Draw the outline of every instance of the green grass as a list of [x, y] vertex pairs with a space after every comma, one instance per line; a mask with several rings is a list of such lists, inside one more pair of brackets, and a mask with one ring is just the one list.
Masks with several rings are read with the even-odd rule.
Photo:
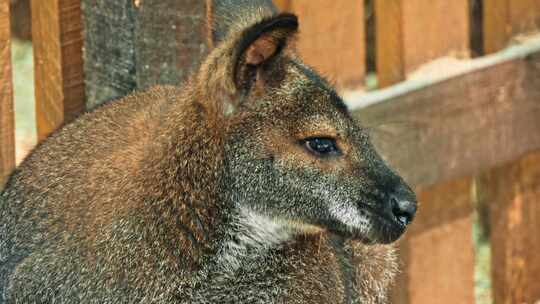
[[16, 139], [16, 149], [19, 160], [26, 151], [34, 145], [36, 141], [36, 126], [35, 111], [34, 82], [32, 46], [31, 43], [17, 40], [14, 40], [12, 44], [13, 83], [14, 91], [15, 115]]

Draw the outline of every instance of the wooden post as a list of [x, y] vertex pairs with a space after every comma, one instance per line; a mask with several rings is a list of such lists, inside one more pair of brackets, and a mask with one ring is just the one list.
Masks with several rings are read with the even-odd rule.
[[419, 193], [419, 213], [407, 234], [407, 238], [401, 246], [401, 255], [405, 257], [403, 275], [393, 294], [399, 298], [394, 299], [392, 303], [437, 303], [441, 304], [466, 303], [474, 303], [474, 253], [472, 235], [473, 213], [471, 198], [471, 191], [472, 181], [470, 178], [440, 184]]
[[486, 0], [483, 4], [483, 9], [484, 45], [484, 52], [487, 54], [493, 53], [505, 47], [508, 37], [508, 8], [506, 0]]
[[10, 19], [12, 36], [24, 40], [31, 40], [31, 21], [30, 4], [30, 0], [10, 0], [11, 4], [10, 8], [11, 14]]
[[38, 140], [42, 140], [64, 123], [72, 120], [81, 113], [84, 107], [84, 91], [82, 61], [82, 38], [80, 0], [32, 0], [31, 4], [32, 18], [32, 35], [34, 43], [35, 81], [36, 111], [38, 134]]
[[540, 299], [540, 262], [538, 258], [540, 250], [540, 236], [538, 232], [540, 225], [540, 153], [538, 152], [529, 155], [516, 162], [491, 170], [481, 177], [484, 188], [480, 189], [490, 205], [491, 246], [492, 252], [492, 279], [494, 302], [501, 304], [526, 303], [537, 303]]
[[513, 36], [540, 30], [540, 1], [536, 0], [485, 0], [483, 4], [484, 49], [487, 54], [496, 52], [507, 46]]
[[87, 107], [91, 108], [103, 102], [155, 84], [179, 84], [195, 69], [207, 52], [206, 41], [206, 1], [196, 0], [121, 0], [117, 1], [103, 0], [82, 0], [85, 29], [85, 75], [87, 102]]
[[405, 74], [403, 53], [402, 20], [402, 0], [375, 0], [375, 27], [376, 31], [375, 38], [376, 43], [375, 52], [376, 69], [378, 78], [379, 87], [386, 87], [396, 83], [405, 79]]
[[468, 57], [470, 53], [470, 47], [469, 34], [470, 30], [469, 5], [468, 0], [456, 0], [452, 1], [444, 0], [375, 0], [376, 30], [376, 57], [379, 87], [385, 87], [405, 79], [407, 75], [423, 64], [437, 58], [447, 56]]
[[14, 167], [15, 163], [14, 117], [12, 83], [11, 54], [9, 0], [0, 0], [0, 189], [2, 188], [7, 177]]
[[288, 2], [277, 0], [277, 4], [279, 8], [284, 8], [297, 14], [300, 19], [300, 33], [298, 48], [302, 59], [335, 82], [340, 88], [357, 88], [363, 86], [365, 73], [365, 37], [364, 6], [363, 1], [349, 0], [330, 1], [326, 0], [293, 0]]
[[509, 8], [509, 13], [510, 31], [511, 35], [514, 35], [530, 33], [540, 30], [540, 1], [536, 0], [508, 0]]

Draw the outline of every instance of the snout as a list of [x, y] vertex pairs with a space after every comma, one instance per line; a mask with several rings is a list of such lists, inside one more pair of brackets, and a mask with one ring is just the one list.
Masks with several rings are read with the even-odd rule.
[[391, 194], [389, 197], [389, 210], [393, 218], [398, 221], [401, 225], [406, 226], [410, 224], [414, 218], [417, 210], [417, 205], [415, 200], [411, 199], [410, 195], [405, 196], [398, 194]]
[[416, 197], [414, 193], [407, 185], [401, 184], [400, 186], [396, 187], [394, 191], [387, 191], [380, 202], [382, 206], [382, 210], [380, 209], [379, 214], [382, 220], [378, 221], [373, 222], [379, 224], [374, 227], [379, 227], [377, 240], [383, 243], [391, 243], [397, 240], [405, 231], [407, 227], [414, 219], [417, 209]]

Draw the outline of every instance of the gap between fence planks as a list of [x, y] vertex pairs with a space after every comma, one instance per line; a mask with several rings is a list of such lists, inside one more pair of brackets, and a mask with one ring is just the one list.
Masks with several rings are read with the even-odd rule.
[[330, 1], [326, 0], [274, 0], [275, 4], [281, 9], [295, 13], [299, 16], [300, 28], [298, 47], [301, 58], [308, 64], [314, 67], [341, 88], [358, 88], [363, 86], [366, 68], [365, 67], [365, 28], [364, 5], [363, 1], [349, 0]]
[[439, 57], [450, 56], [462, 58], [469, 57], [470, 53], [470, 31], [469, 0], [375, 0], [376, 34], [376, 61], [379, 87], [386, 87], [403, 80], [413, 71], [421, 65]]
[[398, 283], [394, 289], [392, 303], [427, 303], [474, 303], [474, 251], [472, 235], [473, 217], [473, 208], [471, 192], [472, 188], [472, 177], [440, 184], [418, 192], [419, 212], [417, 217], [407, 232], [406, 236], [400, 243], [400, 255], [403, 266], [402, 272], [398, 278]]
[[32, 32], [34, 52], [36, 108], [38, 135], [38, 140], [42, 140], [64, 123], [72, 120], [84, 110], [84, 85], [82, 61], [82, 33], [80, 0], [32, 0], [31, 4], [32, 18]]
[[14, 118], [12, 78], [11, 57], [10, 20], [9, 11], [9, 0], [0, 0], [0, 189], [2, 188], [7, 177], [14, 167], [15, 163]]
[[538, 257], [540, 250], [540, 236], [538, 232], [540, 220], [540, 149], [526, 156], [519, 160], [488, 171], [479, 178], [479, 189], [489, 209], [492, 259], [492, 281], [494, 302], [502, 304], [525, 303], [537, 303], [540, 299], [540, 261]]

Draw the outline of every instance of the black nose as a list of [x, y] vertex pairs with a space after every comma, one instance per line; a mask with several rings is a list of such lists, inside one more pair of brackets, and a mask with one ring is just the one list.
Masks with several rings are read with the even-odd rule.
[[415, 215], [417, 208], [415, 200], [411, 200], [410, 198], [402, 198], [398, 195], [392, 194], [390, 197], [391, 210], [394, 217], [399, 222], [404, 226], [409, 225], [412, 221]]

